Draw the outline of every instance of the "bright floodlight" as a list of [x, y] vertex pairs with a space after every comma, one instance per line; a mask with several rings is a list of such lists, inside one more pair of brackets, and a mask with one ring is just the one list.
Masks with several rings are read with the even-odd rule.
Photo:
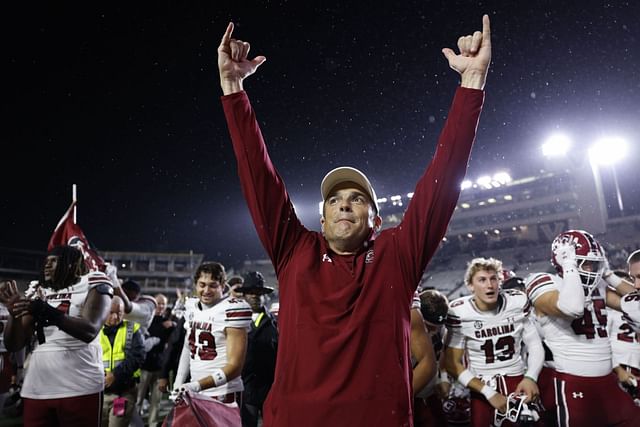
[[505, 172], [498, 172], [493, 176], [493, 180], [498, 182], [503, 185], [507, 184], [508, 183], [512, 180], [509, 174]]
[[492, 188], [491, 184], [491, 180], [492, 181], [490, 176], [482, 176], [477, 179], [476, 182], [479, 186], [490, 189]]
[[617, 137], [609, 137], [598, 140], [589, 150], [589, 155], [591, 160], [595, 163], [602, 165], [610, 165], [624, 158], [627, 152], [627, 144], [624, 139]]
[[542, 146], [542, 152], [545, 157], [553, 157], [565, 155], [568, 151], [571, 145], [571, 141], [566, 135], [558, 134], [550, 136]]
[[472, 181], [468, 180], [464, 180], [461, 184], [461, 190], [464, 190], [468, 188], [471, 188], [473, 184]]

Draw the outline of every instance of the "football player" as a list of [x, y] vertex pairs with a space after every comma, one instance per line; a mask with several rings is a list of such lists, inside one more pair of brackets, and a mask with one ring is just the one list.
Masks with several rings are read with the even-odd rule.
[[[186, 334], [177, 372], [174, 387], [176, 392], [188, 391], [203, 394], [224, 403], [241, 405], [240, 397], [243, 389], [241, 374], [245, 358], [248, 332], [252, 318], [251, 308], [246, 301], [225, 295], [226, 277], [224, 266], [215, 262], [205, 262], [198, 267], [195, 274], [195, 288], [198, 299], [194, 304], [187, 303], [185, 309], [185, 324]], [[190, 372], [191, 382], [183, 383]]]
[[[536, 318], [543, 333], [544, 339], [553, 356], [552, 389], [542, 391], [543, 396], [554, 396], [554, 401], [543, 400], [545, 407], [554, 406], [558, 426], [626, 426], [637, 425], [640, 409], [635, 407], [630, 396], [620, 389], [612, 372], [612, 358], [607, 326], [607, 306], [620, 310], [620, 297], [617, 293], [623, 294], [633, 290], [632, 286], [615, 275], [608, 269], [604, 250], [591, 234], [582, 230], [570, 230], [557, 235], [552, 244], [552, 262], [558, 274], [540, 273], [529, 276], [526, 281], [526, 291], [535, 309]], [[607, 285], [612, 288], [608, 292]]]
[[[521, 291], [500, 289], [502, 262], [496, 259], [475, 258], [469, 263], [465, 276], [465, 282], [472, 295], [459, 298], [450, 303], [447, 319], [448, 334], [445, 355], [445, 362], [448, 373], [471, 391], [471, 426], [476, 427], [491, 425], [498, 410], [505, 413], [508, 394], [526, 395], [526, 402], [537, 400], [539, 392], [536, 382], [544, 359], [544, 352], [540, 338], [535, 327], [529, 317], [529, 303], [525, 294]], [[528, 357], [526, 365], [521, 351], [523, 343], [527, 345]], [[466, 367], [464, 360], [465, 356], [468, 360]]]
[[111, 282], [103, 272], [87, 272], [82, 253], [76, 248], [69, 246], [58, 246], [49, 251], [45, 260], [42, 279], [31, 283], [24, 296], [20, 295], [15, 281], [7, 282], [0, 292], [0, 301], [7, 306], [11, 315], [4, 332], [5, 344], [9, 351], [15, 351], [24, 347], [31, 339], [35, 330], [39, 343], [31, 353], [21, 393], [24, 401], [24, 425], [100, 426], [100, 422], [104, 376], [102, 361], [102, 351], [98, 334], [109, 312], [113, 290]]
[[[432, 378], [425, 387], [415, 393], [414, 402], [414, 427], [447, 427], [446, 415], [443, 410], [443, 400], [448, 397], [450, 389], [450, 383], [447, 373], [444, 369], [438, 370], [437, 375]], [[444, 346], [445, 322], [448, 310], [448, 300], [442, 293], [434, 289], [427, 289], [419, 294], [420, 305], [419, 309], [422, 315], [424, 326], [428, 332], [435, 355], [435, 359], [439, 368]]]

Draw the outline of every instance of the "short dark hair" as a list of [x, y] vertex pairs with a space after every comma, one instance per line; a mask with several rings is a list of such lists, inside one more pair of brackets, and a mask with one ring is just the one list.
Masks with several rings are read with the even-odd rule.
[[197, 269], [194, 275], [194, 282], [197, 282], [201, 275], [206, 274], [210, 274], [212, 278], [224, 283], [226, 282], [226, 274], [225, 267], [221, 263], [215, 262], [203, 262]]
[[508, 279], [502, 284], [501, 288], [505, 290], [513, 289], [518, 290], [524, 291], [526, 286], [524, 280], [520, 277], [516, 276]]
[[129, 279], [125, 281], [124, 281], [122, 285], [121, 285], [124, 290], [132, 292], [139, 294], [141, 291], [141, 287], [136, 281]]
[[437, 290], [433, 289], [429, 289], [420, 293], [420, 297], [421, 305], [420, 310], [424, 320], [435, 325], [441, 325], [445, 323], [448, 311], [448, 300], [446, 296]]
[[234, 275], [229, 278], [228, 278], [227, 282], [229, 286], [233, 286], [237, 284], [243, 284], [244, 280], [242, 276], [236, 275]]

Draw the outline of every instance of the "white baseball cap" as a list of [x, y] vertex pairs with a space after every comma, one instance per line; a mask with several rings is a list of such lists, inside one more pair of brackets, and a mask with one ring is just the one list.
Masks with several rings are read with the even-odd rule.
[[321, 185], [321, 191], [323, 202], [327, 198], [331, 190], [337, 185], [343, 182], [354, 182], [364, 189], [371, 200], [377, 213], [379, 213], [379, 207], [375, 191], [366, 175], [356, 168], [346, 166], [342, 166], [334, 169], [327, 173], [323, 179]]

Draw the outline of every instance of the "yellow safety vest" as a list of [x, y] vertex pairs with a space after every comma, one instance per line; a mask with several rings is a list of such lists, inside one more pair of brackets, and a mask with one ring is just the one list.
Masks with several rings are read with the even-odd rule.
[[[124, 320], [122, 324], [117, 331], [115, 337], [114, 342], [112, 347], [110, 340], [103, 332], [104, 327], [100, 331], [100, 341], [103, 352], [103, 363], [105, 372], [110, 372], [126, 359], [126, 352], [131, 344], [133, 334], [139, 330], [140, 326], [139, 324], [134, 322], [132, 323]], [[133, 378], [139, 378], [141, 374], [141, 370], [139, 369], [133, 373]]]

